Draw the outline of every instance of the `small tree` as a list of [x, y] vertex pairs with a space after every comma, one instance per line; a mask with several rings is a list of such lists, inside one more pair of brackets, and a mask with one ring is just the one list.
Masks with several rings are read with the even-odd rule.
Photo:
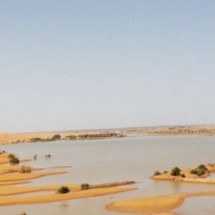
[[31, 167], [25, 166], [23, 166], [21, 167], [19, 172], [22, 173], [31, 173], [32, 170]]
[[14, 158], [10, 158], [10, 164], [19, 164], [20, 161], [19, 160], [17, 157], [12, 157]]
[[201, 176], [205, 175], [205, 170], [203, 169], [199, 169], [197, 173], [197, 176]]
[[162, 174], [158, 171], [155, 171], [154, 174], [154, 176], [157, 176]]
[[8, 157], [10, 159], [15, 157], [15, 155], [13, 154], [9, 154]]
[[58, 189], [58, 193], [61, 194], [69, 193], [70, 191], [70, 189], [68, 187], [64, 186], [63, 186]]
[[198, 169], [204, 170], [208, 170], [206, 166], [203, 164], [202, 164], [198, 166]]
[[171, 170], [171, 175], [174, 176], [179, 176], [181, 171], [178, 167], [176, 167]]
[[81, 184], [81, 190], [88, 190], [90, 187], [90, 185], [86, 183], [82, 183], [84, 184]]
[[57, 134], [55, 134], [51, 139], [52, 141], [59, 140], [61, 139], [61, 135]]
[[193, 169], [189, 172], [192, 174], [197, 174], [197, 170], [195, 169]]

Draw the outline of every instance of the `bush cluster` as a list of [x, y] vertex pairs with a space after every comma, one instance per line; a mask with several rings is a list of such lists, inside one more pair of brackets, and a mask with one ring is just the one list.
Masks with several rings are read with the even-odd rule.
[[200, 165], [196, 168], [191, 170], [190, 173], [193, 174], [198, 175], [196, 176], [201, 176], [205, 175], [205, 174], [208, 170], [206, 166], [203, 164]]

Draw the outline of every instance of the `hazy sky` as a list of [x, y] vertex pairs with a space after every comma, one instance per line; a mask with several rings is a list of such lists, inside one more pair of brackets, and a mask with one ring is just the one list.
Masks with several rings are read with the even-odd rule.
[[215, 122], [215, 0], [66, 0], [18, 0], [1, 0], [0, 7], [0, 132], [9, 132], [55, 130], [92, 129], [99, 128], [178, 124], [211, 124]]

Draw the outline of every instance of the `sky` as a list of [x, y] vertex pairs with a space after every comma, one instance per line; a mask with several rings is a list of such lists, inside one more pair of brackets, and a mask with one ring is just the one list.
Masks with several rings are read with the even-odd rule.
[[215, 124], [215, 119], [215, 12], [215, 0], [85, 0], [46, 0], [36, 1], [18, 0], [1, 0], [0, 7], [0, 132], [58, 131], [67, 130], [147, 126], [187, 124]]

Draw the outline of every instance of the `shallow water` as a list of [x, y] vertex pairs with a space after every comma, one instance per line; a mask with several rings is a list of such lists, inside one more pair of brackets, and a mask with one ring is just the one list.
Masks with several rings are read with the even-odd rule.
[[[151, 136], [149, 137], [146, 136], [142, 137], [134, 137], [115, 139], [95, 140], [73, 141], [63, 141], [44, 143], [38, 143], [5, 145], [0, 149], [16, 153], [22, 157], [31, 158], [37, 153], [38, 159], [34, 161], [25, 163], [29, 165], [48, 168], [54, 166], [72, 166], [71, 168], [67, 168], [68, 174], [55, 176], [46, 177], [34, 180], [30, 185], [36, 185], [72, 183], [89, 183], [93, 184], [129, 180], [134, 180], [138, 182], [137, 186], [139, 190], [126, 193], [112, 195], [103, 197], [99, 197], [55, 203], [19, 206], [1, 207], [0, 214], [9, 215], [18, 214], [25, 210], [29, 215], [46, 215], [49, 213], [53, 215], [66, 215], [71, 214], [75, 215], [116, 214], [122, 214], [120, 213], [110, 212], [105, 210], [105, 205], [111, 202], [123, 199], [146, 195], [155, 195], [177, 193], [191, 191], [208, 190], [215, 189], [215, 185], [205, 185], [182, 183], [173, 183], [165, 181], [153, 181], [149, 179], [155, 170], [163, 171], [168, 170], [176, 166], [183, 168], [190, 167], [194, 167], [202, 163], [215, 163], [214, 153], [215, 151], [215, 137], [211, 136], [187, 136], [171, 137]], [[206, 201], [208, 204], [198, 204], [200, 198], [194, 198], [187, 199], [182, 206], [175, 210], [182, 215], [196, 215], [197, 213], [203, 215], [211, 214], [215, 209], [215, 197], [201, 197], [202, 202]], [[51, 159], [45, 159], [45, 154], [51, 154]], [[210, 201], [204, 200], [209, 198]]]

